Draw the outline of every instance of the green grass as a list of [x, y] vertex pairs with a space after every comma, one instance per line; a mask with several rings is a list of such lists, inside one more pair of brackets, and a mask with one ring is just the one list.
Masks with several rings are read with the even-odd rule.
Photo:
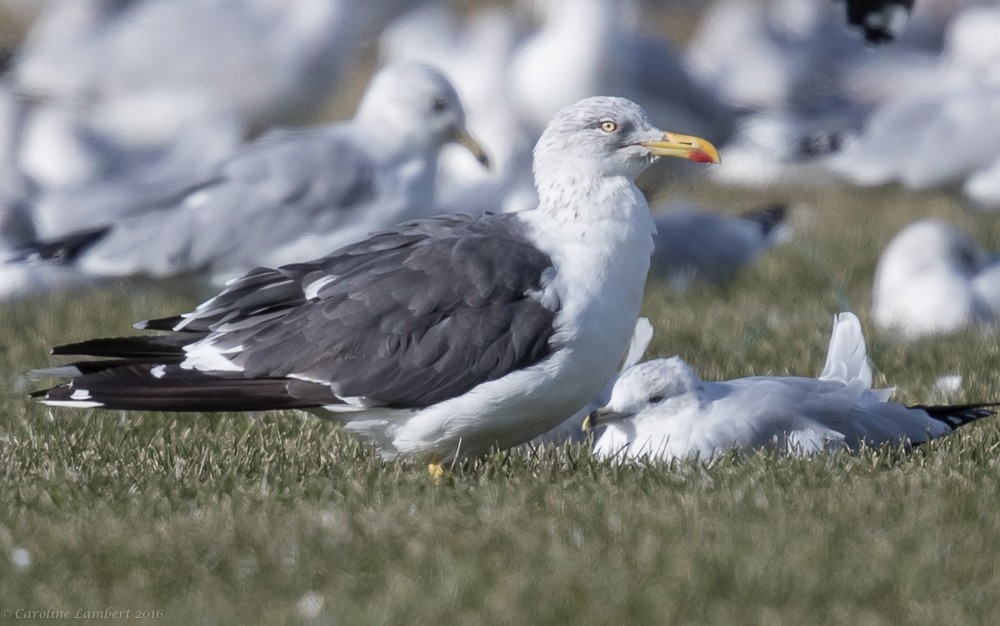
[[[951, 624], [992, 622], [1000, 606], [999, 423], [989, 419], [909, 454], [889, 449], [803, 461], [767, 454], [722, 458], [709, 465], [620, 467], [593, 460], [582, 446], [528, 455], [501, 453], [456, 469], [439, 485], [432, 484], [420, 463], [386, 463], [327, 423], [290, 413], [237, 416], [78, 412], [30, 404], [21, 372], [48, 363], [47, 348], [55, 343], [129, 332], [131, 321], [180, 311], [198, 302], [196, 291], [180, 283], [156, 286], [130, 284], [0, 307], [0, 473], [0, 610], [162, 610], [158, 623], [260, 624], [449, 623], [751, 623]], [[993, 331], [976, 331], [904, 345], [876, 333], [870, 321], [869, 285], [879, 250], [899, 227], [918, 216], [941, 215], [976, 233], [985, 244], [1000, 246], [1000, 224], [991, 216], [968, 215], [947, 194], [915, 194], [897, 190], [783, 189], [759, 193], [700, 186], [678, 183], [672, 193], [689, 194], [736, 212], [779, 197], [795, 200], [797, 237], [724, 288], [703, 287], [678, 296], [651, 285], [645, 308], [657, 331], [649, 356], [681, 354], [707, 378], [790, 373], [814, 376], [822, 366], [833, 313], [849, 307], [861, 315], [881, 383], [893, 384], [904, 401], [966, 401], [1000, 398], [1000, 356]], [[934, 380], [944, 373], [962, 373], [965, 385], [952, 397], [934, 389]]]

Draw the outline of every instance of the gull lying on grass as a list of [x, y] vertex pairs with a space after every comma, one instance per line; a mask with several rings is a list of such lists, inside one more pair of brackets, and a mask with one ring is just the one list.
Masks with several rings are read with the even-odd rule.
[[634, 184], [635, 177], [661, 156], [675, 156], [705, 163], [719, 160], [715, 147], [700, 139], [658, 131], [637, 104], [621, 98], [594, 97], [564, 109], [550, 122], [535, 148], [534, 170], [540, 203], [534, 210], [474, 217], [455, 215], [405, 223], [311, 262], [251, 271], [187, 315], [142, 323], [139, 328], [168, 331], [167, 335], [93, 340], [54, 349], [54, 353], [100, 357], [48, 371], [74, 380], [36, 394], [48, 405], [88, 408], [189, 411], [252, 411], [293, 408], [308, 409], [341, 422], [346, 430], [369, 440], [383, 456], [424, 455], [437, 475], [441, 462], [520, 444], [553, 428], [592, 400], [615, 372], [625, 354], [637, 320], [652, 247], [653, 224], [645, 198]]
[[840, 448], [856, 450], [861, 446], [913, 445], [948, 434], [966, 424], [995, 413], [986, 404], [927, 407], [911, 407], [888, 401], [893, 389], [872, 390], [872, 375], [860, 322], [851, 312], [836, 315], [826, 364], [819, 378], [759, 376], [720, 382], [703, 382], [689, 365], [678, 357], [648, 361], [627, 369], [614, 385], [609, 404], [591, 414], [590, 427], [598, 427], [593, 450], [597, 456], [631, 461], [659, 459], [665, 461], [695, 457], [706, 459], [734, 450], [775, 447], [793, 454], [813, 454]]
[[909, 340], [931, 335], [950, 333], [979, 324], [995, 323], [1000, 317], [1000, 258], [982, 250], [968, 234], [941, 220], [929, 219], [915, 222], [902, 229], [887, 245], [877, 265], [873, 288], [873, 316], [879, 326]]
[[788, 207], [781, 205], [775, 205], [734, 216], [702, 211], [687, 203], [664, 206], [666, 210], [653, 216], [658, 231], [654, 237], [654, 250], [651, 262], [651, 274], [663, 280], [675, 290], [682, 291], [696, 280], [721, 283], [733, 278], [738, 271], [755, 260], [762, 252], [790, 236], [790, 227], [785, 220]]
[[234, 277], [260, 264], [273, 266], [312, 259], [318, 252], [336, 249], [404, 219], [433, 215], [437, 158], [442, 146], [450, 142], [463, 143], [485, 166], [487, 157], [465, 128], [463, 107], [451, 83], [435, 68], [412, 61], [385, 66], [372, 80], [352, 121], [309, 129], [274, 131], [238, 151], [209, 174], [180, 186], [162, 188], [160, 198], [144, 198], [149, 210], [108, 225], [106, 234], [76, 256], [75, 266], [85, 273], [100, 276], [150, 275], [160, 277], [207, 270], [219, 278]]

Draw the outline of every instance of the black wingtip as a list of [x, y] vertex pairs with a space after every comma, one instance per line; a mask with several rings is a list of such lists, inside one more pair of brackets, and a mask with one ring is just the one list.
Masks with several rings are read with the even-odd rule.
[[739, 214], [741, 218], [759, 225], [761, 232], [766, 236], [770, 235], [784, 223], [787, 217], [789, 207], [787, 203], [778, 203], [764, 207]]
[[176, 326], [182, 322], [184, 318], [178, 315], [168, 317], [146, 320], [135, 323], [133, 327], [138, 330], [171, 331], [176, 331]]
[[961, 427], [978, 420], [996, 415], [997, 411], [996, 407], [1000, 407], [1000, 403], [993, 402], [989, 403], [975, 403], [959, 405], [915, 405], [911, 407], [925, 411], [932, 418], [942, 422], [954, 429]]
[[138, 336], [103, 338], [98, 338], [57, 346], [51, 349], [50, 354], [57, 356], [79, 356], [126, 359], [144, 361], [151, 359], [160, 359], [166, 362], [175, 362], [183, 359], [185, 345], [192, 341], [192, 337], [183, 335], [179, 336], [167, 335], [165, 336]]
[[111, 230], [112, 226], [104, 226], [98, 228], [80, 231], [59, 239], [32, 242], [18, 249], [6, 262], [10, 263], [36, 261], [43, 261], [61, 264], [70, 264], [76, 261], [80, 255], [92, 246], [106, 237]]

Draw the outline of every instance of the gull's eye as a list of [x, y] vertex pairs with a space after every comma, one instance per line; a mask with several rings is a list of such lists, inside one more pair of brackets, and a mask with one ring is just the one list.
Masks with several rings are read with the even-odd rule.
[[441, 97], [436, 97], [433, 103], [433, 110], [436, 112], [442, 112], [448, 108], [448, 104], [446, 100]]
[[664, 397], [660, 395], [657, 395], [650, 397], [648, 401], [651, 404], [658, 404], [663, 401]]
[[600, 123], [600, 129], [606, 133], [610, 133], [615, 132], [618, 128], [618, 124], [611, 120], [602, 120]]

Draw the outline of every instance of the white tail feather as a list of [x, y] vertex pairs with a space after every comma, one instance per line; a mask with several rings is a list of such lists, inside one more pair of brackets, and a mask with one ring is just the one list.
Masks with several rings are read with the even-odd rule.
[[637, 319], [626, 357], [621, 369], [622, 371], [638, 363], [651, 342], [653, 334], [653, 328], [648, 318], [641, 317]]
[[826, 361], [819, 378], [825, 380], [836, 380], [848, 383], [854, 380], [860, 380], [866, 388], [870, 388], [873, 381], [873, 375], [867, 356], [867, 350], [860, 320], [852, 312], [840, 312], [835, 317]]

